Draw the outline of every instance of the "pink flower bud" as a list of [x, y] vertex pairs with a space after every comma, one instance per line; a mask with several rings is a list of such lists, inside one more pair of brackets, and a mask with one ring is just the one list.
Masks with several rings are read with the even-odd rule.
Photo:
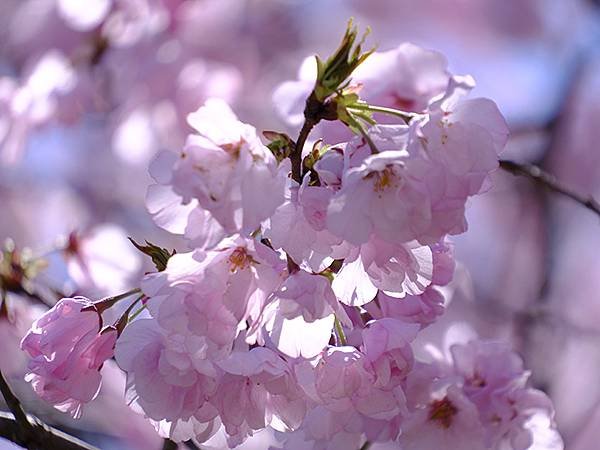
[[101, 383], [101, 375], [99, 371], [105, 361], [113, 356], [117, 333], [115, 329], [109, 328], [101, 331], [101, 317], [92, 309], [83, 310], [93, 303], [85, 297], [63, 298], [55, 306], [34, 322], [31, 329], [21, 342], [21, 348], [29, 354], [31, 358], [28, 365], [29, 371], [25, 379], [32, 383], [34, 391], [46, 401], [52, 404], [60, 411], [67, 412], [75, 418], [81, 417], [83, 404], [91, 401], [97, 396]]

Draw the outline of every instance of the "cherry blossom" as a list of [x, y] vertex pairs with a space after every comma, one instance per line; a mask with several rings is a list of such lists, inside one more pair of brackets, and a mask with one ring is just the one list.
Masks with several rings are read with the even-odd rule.
[[283, 188], [285, 180], [285, 172], [278, 174], [276, 160], [260, 141], [253, 127], [238, 121], [235, 115], [225, 103], [217, 100], [209, 100], [206, 105], [188, 116], [188, 123], [197, 130], [199, 135], [190, 135], [179, 159], [174, 164], [172, 174], [172, 183], [174, 191], [183, 197], [184, 204], [195, 198], [202, 207], [209, 211], [227, 232], [243, 231], [249, 233], [255, 230], [263, 220], [270, 216], [283, 201]]
[[270, 341], [284, 354], [291, 357], [311, 358], [317, 355], [327, 347], [331, 337], [335, 318], [349, 326], [350, 321], [331, 288], [329, 280], [323, 276], [309, 273], [304, 271], [299, 271], [292, 274], [273, 292], [259, 318], [254, 326], [259, 328], [259, 342]]
[[206, 399], [217, 390], [216, 369], [205, 357], [206, 349], [199, 338], [187, 333], [168, 332], [160, 327], [156, 320], [150, 319], [140, 319], [126, 327], [118, 342], [115, 352], [115, 357], [120, 367], [128, 373], [126, 401], [131, 405], [137, 405], [153, 423], [161, 435], [179, 441], [193, 438], [202, 441], [207, 439], [218, 430], [217, 411]]
[[75, 418], [81, 417], [83, 405], [96, 397], [100, 388], [101, 378], [99, 371], [105, 361], [113, 356], [113, 351], [117, 337], [117, 330], [113, 328], [101, 329], [101, 320], [98, 312], [94, 310], [92, 302], [83, 297], [61, 299], [55, 306], [34, 322], [31, 329], [21, 342], [21, 348], [31, 356], [28, 366], [30, 371], [26, 378], [32, 385], [37, 394], [63, 412], [67, 412]]
[[[30, 355], [28, 380], [43, 399], [75, 417], [99, 392], [102, 364], [113, 356], [127, 377], [126, 404], [149, 420], [162, 438], [235, 448], [265, 429], [276, 434], [273, 449], [358, 450], [376, 443], [404, 449], [525, 450], [551, 435], [554, 450], [561, 450], [551, 402], [544, 393], [531, 387], [523, 361], [506, 344], [477, 340], [453, 345], [444, 355], [431, 338], [457, 290], [452, 236], [467, 232], [466, 208], [470, 199], [486, 191], [508, 138], [507, 124], [493, 100], [466, 97], [475, 85], [471, 76], [450, 74], [444, 55], [406, 43], [386, 52], [363, 53], [356, 33], [351, 26], [333, 57], [305, 60], [297, 80], [284, 83], [273, 94], [276, 109], [291, 124], [303, 128], [297, 137], [265, 131], [263, 141], [254, 125], [240, 121], [224, 97], [233, 98], [241, 82], [235, 68], [191, 58], [179, 38], [188, 24], [177, 12], [186, 2], [95, 3], [85, 12], [72, 2], [60, 1], [55, 10], [75, 32], [94, 30], [110, 40], [111, 52], [101, 56], [110, 65], [157, 56], [144, 77], [126, 69], [117, 87], [131, 94], [129, 100], [114, 106], [120, 119], [111, 125], [111, 142], [121, 159], [133, 165], [156, 153], [148, 171], [155, 182], [147, 188], [146, 207], [157, 225], [169, 233], [173, 247], [135, 245], [152, 259], [156, 269], [144, 274], [136, 288], [96, 303], [82, 297], [65, 298], [35, 322], [20, 346]], [[58, 114], [58, 96], [67, 96], [87, 79], [70, 63], [50, 53], [51, 88], [37, 92], [36, 70], [22, 86], [0, 79], [0, 139], [13, 139], [17, 105], [26, 125]], [[139, 260], [126, 251], [108, 255], [105, 248], [121, 231], [108, 227], [94, 236], [72, 234], [65, 251], [68, 271], [82, 289], [119, 290], [124, 277], [139, 269]], [[121, 304], [114, 326], [103, 327], [101, 313], [134, 293], [139, 297]], [[0, 266], [1, 281], [27, 278], [12, 265]], [[139, 155], [129, 151], [130, 136], [142, 136]], [[163, 72], [150, 70], [158, 63], [167, 65]], [[190, 134], [182, 139], [185, 116]]]

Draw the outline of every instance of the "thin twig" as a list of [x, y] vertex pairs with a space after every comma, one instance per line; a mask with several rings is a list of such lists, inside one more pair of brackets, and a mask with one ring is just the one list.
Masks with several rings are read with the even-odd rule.
[[355, 125], [358, 130], [362, 136], [363, 138], [369, 146], [372, 154], [376, 154], [380, 152], [379, 151], [377, 147], [368, 134], [368, 133], [360, 123], [359, 121], [355, 119]]
[[554, 176], [544, 171], [538, 166], [532, 164], [522, 163], [518, 163], [506, 160], [500, 160], [499, 162], [502, 169], [515, 175], [521, 175], [529, 178], [550, 190], [570, 198], [600, 216], [600, 203], [591, 196], [586, 196], [576, 192], [563, 184]]
[[316, 124], [313, 120], [306, 119], [301, 130], [295, 146], [293, 151], [290, 155], [290, 157], [292, 168], [292, 178], [299, 183], [303, 182], [302, 181], [302, 153], [304, 145], [310, 133]]
[[368, 450], [371, 446], [371, 442], [367, 441], [361, 446], [360, 450]]
[[9, 409], [13, 415], [18, 426], [18, 434], [21, 439], [26, 439], [28, 435], [31, 435], [33, 431], [33, 426], [29, 421], [17, 397], [12, 392], [1, 371], [0, 372], [0, 391], [2, 394]]
[[[16, 435], [19, 426], [12, 413], [0, 412], [0, 437], [11, 441], [18, 445], [29, 449], [42, 450], [99, 450], [99, 449], [55, 428], [49, 426], [38, 422], [35, 429], [36, 437], [36, 442], [28, 442], [20, 441]], [[28, 416], [30, 423], [35, 423], [36, 419], [32, 416]]]
[[375, 113], [378, 113], [395, 116], [401, 118], [404, 122], [408, 124], [412, 118], [423, 116], [422, 114], [415, 113], [403, 111], [397, 109], [374, 105], [364, 104], [353, 104], [348, 107], [348, 109], [352, 110], [367, 111]]
[[104, 298], [93, 303], [93, 308], [101, 313], [112, 306], [119, 301], [127, 298], [137, 293], [141, 292], [141, 288], [133, 288], [126, 292], [113, 296]]
[[[291, 164], [291, 171], [292, 179], [301, 184], [303, 179], [302, 162], [302, 152], [306, 141], [310, 133], [317, 124], [322, 118], [323, 103], [318, 101], [313, 91], [307, 99], [304, 112], [305, 120], [295, 144], [294, 148], [289, 157]], [[298, 264], [287, 254], [287, 265], [289, 274], [296, 273], [299, 269]]]
[[178, 448], [178, 444], [170, 439], [166, 438], [163, 441], [163, 443], [162, 450], [177, 450]]
[[[147, 304], [145, 304], [143, 305], [130, 315], [128, 320], [131, 322], [132, 321], [138, 316], [147, 308]], [[137, 299], [136, 302], [137, 304]]]
[[286, 255], [288, 274], [291, 275], [299, 271], [300, 269], [299, 265], [293, 260], [289, 254], [286, 254]]
[[346, 346], [347, 344], [347, 340], [343, 330], [343, 328], [338, 318], [336, 317], [335, 316], [334, 323], [334, 324], [338, 340], [338, 344], [341, 346]]
[[191, 440], [189, 440], [184, 442], [184, 445], [188, 448], [192, 450], [200, 450], [202, 449]]

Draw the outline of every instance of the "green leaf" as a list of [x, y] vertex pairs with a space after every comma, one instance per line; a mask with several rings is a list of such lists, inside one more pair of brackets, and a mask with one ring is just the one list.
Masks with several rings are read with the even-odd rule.
[[295, 142], [286, 134], [273, 131], [263, 131], [263, 136], [270, 141], [267, 146], [274, 156], [279, 163], [288, 157], [295, 148]]
[[130, 237], [128, 237], [129, 241], [141, 252], [151, 257], [152, 261], [159, 272], [165, 270], [167, 266], [168, 261], [170, 257], [176, 254], [176, 250], [172, 250], [172, 252], [170, 252], [166, 249], [155, 245], [147, 241], [144, 242], [148, 245], [141, 245], [136, 242]]
[[352, 18], [348, 24], [347, 28], [340, 45], [331, 57], [324, 61], [317, 56], [317, 79], [314, 90], [316, 98], [319, 102], [323, 102], [342, 87], [346, 88], [348, 79], [356, 68], [369, 56], [376, 50], [374, 48], [364, 53], [362, 49], [364, 41], [370, 31], [369, 28], [357, 43], [358, 29], [353, 24]]

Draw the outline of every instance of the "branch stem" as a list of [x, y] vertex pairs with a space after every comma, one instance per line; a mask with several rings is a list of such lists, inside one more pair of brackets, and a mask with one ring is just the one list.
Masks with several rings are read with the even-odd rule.
[[290, 158], [292, 166], [292, 179], [301, 184], [303, 176], [302, 171], [302, 152], [306, 141], [310, 133], [316, 124], [318, 122], [308, 119], [306, 119], [301, 130], [298, 138], [295, 145], [294, 150], [290, 155]]
[[336, 332], [338, 340], [338, 344], [342, 346], [346, 346], [347, 344], [347, 340], [344, 333], [342, 326], [338, 318], [336, 317], [335, 316], [334, 323]]
[[379, 151], [377, 147], [362, 125], [359, 121], [360, 120], [355, 119], [355, 123], [354, 125], [358, 130], [369, 146], [372, 154], [376, 154], [380, 152]]
[[507, 160], [499, 160], [500, 168], [514, 175], [524, 176], [543, 186], [551, 191], [561, 194], [573, 200], [600, 216], [600, 204], [597, 200], [590, 196], [586, 196], [579, 193], [566, 186], [553, 175], [544, 171], [538, 166], [531, 164], [523, 163], [519, 163]]
[[407, 112], [391, 108], [381, 106], [365, 104], [360, 103], [358, 104], [353, 104], [347, 107], [351, 110], [366, 111], [378, 113], [395, 116], [401, 118], [407, 124], [411, 119], [419, 116], [418, 113]]
[[21, 403], [11, 390], [1, 371], [0, 374], [0, 390], [11, 413], [0, 412], [0, 436], [30, 450], [98, 450], [98, 449], [65, 433], [50, 427], [42, 423], [38, 420], [26, 414], [22, 407]]
[[0, 391], [2, 394], [8, 407], [15, 419], [19, 429], [20, 436], [24, 439], [33, 431], [33, 427], [29, 421], [17, 397], [14, 395], [2, 373], [0, 371]]

